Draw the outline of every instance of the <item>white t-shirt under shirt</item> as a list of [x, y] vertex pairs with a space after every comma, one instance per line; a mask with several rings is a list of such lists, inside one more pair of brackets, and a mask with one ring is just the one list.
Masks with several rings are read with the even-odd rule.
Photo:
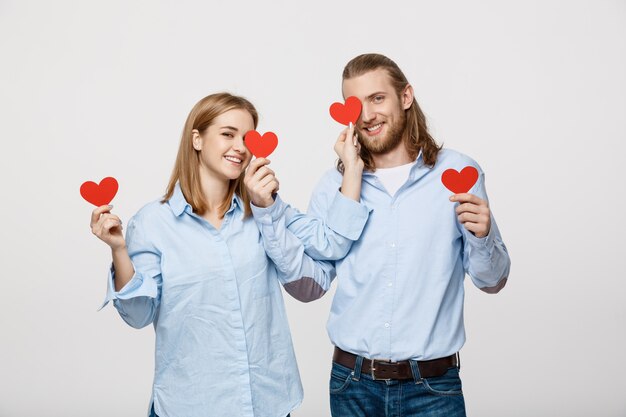
[[410, 170], [416, 161], [400, 166], [389, 168], [377, 168], [374, 174], [376, 175], [390, 195], [393, 197], [400, 187], [407, 181]]

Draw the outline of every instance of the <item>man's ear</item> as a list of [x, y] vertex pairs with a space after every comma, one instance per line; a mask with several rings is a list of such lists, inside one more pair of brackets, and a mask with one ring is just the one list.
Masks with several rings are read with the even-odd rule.
[[202, 139], [198, 130], [193, 128], [192, 133], [192, 145], [196, 151], [201, 151], [202, 147]]
[[401, 96], [403, 109], [406, 110], [411, 107], [412, 104], [414, 99], [414, 92], [412, 87], [409, 83], [404, 89]]

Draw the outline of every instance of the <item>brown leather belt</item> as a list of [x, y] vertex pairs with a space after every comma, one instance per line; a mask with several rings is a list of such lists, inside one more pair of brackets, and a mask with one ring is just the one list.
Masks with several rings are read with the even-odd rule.
[[[400, 380], [413, 379], [413, 375], [410, 364], [408, 360], [397, 362], [364, 358], [362, 362], [361, 373], [370, 375], [374, 380]], [[429, 378], [444, 375], [449, 368], [458, 366], [457, 353], [449, 356], [432, 360], [421, 361], [417, 361], [417, 363], [421, 378]], [[333, 357], [333, 362], [351, 369], [355, 368], [357, 355], [344, 351], [335, 346]]]

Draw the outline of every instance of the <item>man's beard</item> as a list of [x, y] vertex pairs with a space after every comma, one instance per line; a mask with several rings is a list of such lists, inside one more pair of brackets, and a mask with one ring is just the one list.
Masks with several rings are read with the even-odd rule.
[[404, 110], [402, 110], [400, 119], [396, 120], [394, 124], [388, 126], [388, 132], [384, 137], [378, 136], [372, 138], [366, 135], [361, 135], [361, 143], [364, 149], [373, 154], [385, 154], [395, 149], [401, 141], [406, 128], [406, 114]]

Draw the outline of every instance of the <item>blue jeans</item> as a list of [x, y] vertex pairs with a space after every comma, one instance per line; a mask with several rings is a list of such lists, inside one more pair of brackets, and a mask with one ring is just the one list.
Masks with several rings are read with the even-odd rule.
[[358, 357], [353, 370], [333, 362], [329, 387], [331, 413], [333, 417], [466, 417], [464, 400], [459, 373], [459, 369], [455, 367], [449, 368], [444, 375], [430, 378], [421, 378], [415, 361], [410, 361], [414, 376], [414, 380], [374, 380], [370, 375], [361, 373], [362, 357]]

